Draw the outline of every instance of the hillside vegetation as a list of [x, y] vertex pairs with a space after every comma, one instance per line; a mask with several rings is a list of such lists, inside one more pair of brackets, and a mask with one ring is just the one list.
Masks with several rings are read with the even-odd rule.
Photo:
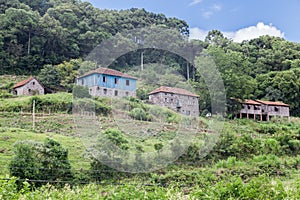
[[[178, 55], [158, 49], [142, 49], [125, 54], [118, 58], [109, 67], [123, 71], [127, 71], [141, 63], [141, 53], [144, 53], [144, 63], [165, 65], [179, 73], [185, 80], [189, 79], [194, 89], [199, 95], [199, 104], [202, 110], [210, 111], [211, 107], [209, 96], [206, 86], [197, 68], [201, 62], [197, 56], [200, 52], [203, 55], [210, 55], [214, 61], [223, 79], [227, 98], [233, 97], [238, 98], [262, 99], [274, 101], [282, 101], [290, 105], [292, 115], [299, 116], [300, 110], [299, 100], [300, 96], [299, 70], [300, 66], [300, 44], [287, 41], [279, 37], [264, 36], [254, 39], [237, 43], [227, 38], [218, 30], [210, 31], [204, 41], [196, 40], [187, 40], [189, 33], [189, 27], [185, 21], [175, 18], [169, 18], [162, 14], [155, 14], [142, 9], [133, 9], [119, 11], [111, 10], [102, 10], [94, 7], [89, 3], [76, 0], [65, 0], [61, 1], [39, 0], [30, 1], [24, 0], [14, 0], [12, 1], [3, 1], [0, 11], [0, 59], [1, 63], [0, 74], [37, 75], [43, 84], [51, 91], [71, 91], [76, 76], [90, 69], [94, 69], [97, 65], [89, 61], [83, 61], [93, 48], [103, 41], [116, 35], [120, 32], [137, 28], [155, 26], [169, 28], [175, 28], [181, 36], [182, 48], [189, 49], [195, 61], [187, 65], [187, 61]], [[124, 40], [117, 45], [125, 45], [129, 42]]]
[[[94, 8], [90, 3], [77, 0], [0, 0], [0, 184], [0, 199], [273, 199], [300, 199], [300, 118], [300, 54], [300, 44], [287, 41], [282, 38], [267, 36], [237, 43], [227, 38], [218, 30], [210, 31], [204, 41], [196, 40], [189, 40], [189, 25], [183, 20], [134, 8], [120, 11]], [[100, 43], [124, 31], [143, 27], [173, 28], [178, 31], [179, 41], [177, 45], [191, 53], [193, 60], [189, 62], [179, 55], [160, 49], [150, 48], [133, 51], [119, 57], [109, 66], [101, 66], [119, 70], [138, 77], [137, 98], [110, 99], [98, 97], [92, 98], [85, 87], [74, 86], [75, 78], [99, 66], [94, 62], [85, 60], [86, 56]], [[210, 93], [198, 67], [205, 65], [208, 71], [215, 64], [224, 82], [226, 98], [259, 99], [284, 102], [290, 105], [291, 119], [273, 118], [269, 123], [243, 119], [224, 119], [224, 127], [217, 138], [214, 131], [209, 129], [210, 125], [219, 120], [218, 116], [207, 118], [202, 117], [211, 110]], [[199, 95], [200, 117], [185, 117], [169, 109], [147, 104], [148, 93], [161, 85], [188, 89]], [[92, 150], [104, 148], [100, 153], [101, 158], [115, 158], [120, 165], [133, 169], [149, 168], [162, 163], [168, 156], [163, 147], [170, 147], [169, 154], [180, 154], [176, 161], [163, 168], [151, 172], [139, 173], [121, 172], [99, 161]], [[37, 96], [16, 96], [11, 93], [14, 84], [30, 76], [36, 76], [46, 89], [48, 94]], [[200, 153], [211, 147], [206, 142], [212, 138], [215, 144], [209, 154], [203, 158]], [[141, 162], [148, 159], [143, 153], [151, 152], [156, 158], [155, 162]], [[116, 45], [117, 49], [130, 44], [126, 38]], [[181, 155], [184, 141], [193, 139]], [[118, 149], [125, 151], [129, 156], [116, 155]], [[140, 69], [141, 55], [143, 55], [144, 69]], [[194, 131], [196, 135], [192, 138], [186, 137]], [[181, 128], [182, 123], [194, 125]], [[203, 57], [212, 58], [213, 62], [209, 62]], [[176, 134], [182, 134], [180, 139], [176, 138]], [[79, 117], [85, 114], [88, 120]]]
[[[15, 156], [15, 143], [27, 140], [34, 142], [42, 142], [47, 138], [51, 138], [62, 144], [68, 151], [68, 156], [71, 166], [72, 179], [67, 181], [70, 186], [57, 185], [54, 181], [55, 186], [45, 185], [31, 192], [28, 185], [24, 185], [22, 190], [16, 189], [21, 186], [17, 179], [1, 182], [0, 194], [4, 198], [30, 198], [37, 199], [44, 197], [57, 199], [66, 198], [100, 199], [111, 198], [150, 198], [171, 199], [176, 197], [184, 199], [202, 198], [225, 199], [229, 198], [254, 199], [298, 199], [300, 194], [297, 184], [300, 180], [298, 179], [300, 162], [300, 140], [299, 136], [300, 122], [298, 118], [293, 118], [289, 121], [279, 118], [269, 122], [257, 122], [242, 119], [226, 121], [224, 129], [212, 151], [204, 158], [199, 158], [198, 152], [202, 145], [203, 138], [211, 133], [202, 132], [198, 134], [189, 148], [176, 162], [163, 169], [149, 173], [135, 174], [120, 172], [103, 165], [98, 161], [90, 157], [81, 138], [76, 132], [73, 116], [68, 114], [44, 113], [40, 110], [37, 114], [35, 130], [32, 129], [32, 116], [18, 111], [1, 112], [0, 124], [1, 134], [1, 148], [0, 154], [2, 177], [8, 177], [9, 171], [8, 165]], [[159, 151], [158, 144], [163, 144], [167, 141], [172, 140], [172, 134], [162, 132], [144, 139], [132, 137], [124, 132], [118, 130], [113, 121], [113, 116], [107, 116], [103, 113], [99, 113], [98, 120], [103, 121], [102, 134], [112, 134], [112, 141], [120, 141], [116, 144], [128, 151]], [[62, 98], [68, 99], [69, 93], [58, 93], [45, 98], [51, 97], [52, 103], [48, 107], [59, 105]], [[128, 99], [132, 110], [138, 108], [143, 110], [147, 114], [149, 106], [139, 101]], [[106, 107], [110, 107], [110, 101], [103, 99], [97, 99]], [[44, 98], [41, 96], [25, 97], [18, 99], [26, 104], [26, 98]], [[206, 128], [209, 119], [201, 119], [202, 128]], [[60, 112], [68, 111], [69, 106], [65, 106]], [[135, 124], [142, 123], [139, 117]], [[12, 193], [5, 193], [9, 189]], [[140, 191], [135, 191], [137, 186]]]

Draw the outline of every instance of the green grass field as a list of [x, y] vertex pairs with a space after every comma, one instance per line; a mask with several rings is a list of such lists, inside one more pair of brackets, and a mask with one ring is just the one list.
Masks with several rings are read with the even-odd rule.
[[[0, 199], [38, 199], [42, 198], [63, 199], [172, 199], [176, 198], [181, 199], [300, 199], [300, 180], [299, 176], [300, 162], [300, 118], [291, 118], [290, 122], [285, 119], [275, 119], [269, 122], [258, 122], [243, 119], [235, 120], [225, 120], [223, 130], [211, 152], [204, 158], [198, 158], [198, 152], [205, 138], [212, 133], [203, 131], [207, 129], [210, 119], [198, 118], [197, 123], [200, 128], [187, 151], [177, 161], [162, 169], [149, 173], [141, 173], [126, 175], [118, 174], [112, 175], [108, 172], [103, 171], [106, 178], [101, 180], [101, 184], [95, 184], [94, 177], [88, 173], [83, 174], [90, 177], [90, 184], [78, 185], [73, 187], [67, 186], [61, 189], [48, 185], [33, 191], [23, 189], [23, 192], [15, 190], [15, 180], [8, 181], [0, 181]], [[43, 142], [46, 137], [52, 138], [68, 149], [70, 162], [73, 171], [80, 175], [81, 171], [90, 172], [90, 160], [87, 156], [85, 140], [83, 140], [74, 127], [78, 126], [74, 120], [73, 116], [62, 107], [56, 112], [49, 113], [40, 108], [35, 118], [35, 126], [33, 130], [32, 115], [28, 112], [11, 110], [5, 111], [6, 107], [11, 109], [21, 101], [22, 106], [30, 105], [32, 97], [20, 97], [22, 98], [4, 99], [0, 100], [2, 111], [0, 115], [0, 177], [9, 177], [8, 165], [14, 154], [14, 144], [19, 141], [28, 140]], [[115, 119], [113, 115], [100, 115], [96, 118], [99, 123], [99, 132], [104, 132], [108, 129], [119, 127], [122, 136], [127, 142], [128, 151], [133, 152], [141, 151], [153, 152], [164, 154], [155, 148], [156, 143], [165, 145], [174, 138], [178, 129], [178, 119], [167, 111], [161, 111], [167, 113], [171, 120], [164, 119], [164, 123], [160, 123], [158, 118], [151, 121], [129, 120], [121, 118]], [[55, 107], [55, 103], [62, 105], [60, 100], [71, 101], [70, 94], [61, 93], [59, 94], [47, 95], [40, 99], [53, 103], [48, 107]], [[127, 101], [132, 108], [145, 109], [146, 114], [151, 108], [141, 102]], [[110, 107], [107, 100], [99, 99], [103, 107]], [[10, 194], [4, 192], [11, 189]], [[149, 136], [148, 132], [156, 133]], [[98, 139], [92, 138], [91, 143]], [[131, 113], [121, 112], [122, 115]], [[183, 131], [191, 131], [187, 129]]]

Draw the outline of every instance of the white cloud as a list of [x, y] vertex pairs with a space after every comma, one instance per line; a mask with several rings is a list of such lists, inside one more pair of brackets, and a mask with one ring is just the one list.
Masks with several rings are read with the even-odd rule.
[[203, 0], [194, 0], [188, 5], [191, 6], [201, 3]]
[[193, 39], [204, 40], [208, 33], [209, 32], [198, 28], [190, 28], [190, 39]]
[[[258, 22], [256, 26], [252, 26], [240, 29], [234, 32], [223, 32], [223, 33], [225, 37], [233, 39], [233, 41], [237, 42], [241, 42], [244, 40], [248, 40], [256, 38], [263, 35], [268, 35], [273, 36], [280, 37], [284, 38], [284, 33], [271, 24], [267, 25], [262, 22]], [[190, 31], [190, 39], [197, 39], [204, 40], [207, 35], [208, 31], [197, 28], [191, 28]]]
[[[266, 35], [274, 36], [279, 37], [284, 37], [284, 33], [282, 32], [274, 26], [272, 24], [266, 25], [262, 22], [259, 22], [256, 26], [252, 26], [238, 30], [234, 34], [233, 40], [237, 42], [242, 42], [243, 40], [247, 40], [255, 38], [258, 38], [259, 36]], [[226, 35], [226, 33], [223, 34]]]
[[212, 10], [217, 11], [221, 11], [222, 10], [222, 6], [219, 4], [214, 4], [211, 8]]
[[217, 12], [221, 11], [222, 10], [222, 6], [219, 4], [216, 3], [214, 4], [207, 9], [201, 9], [202, 15], [204, 18], [208, 19], [212, 16]]

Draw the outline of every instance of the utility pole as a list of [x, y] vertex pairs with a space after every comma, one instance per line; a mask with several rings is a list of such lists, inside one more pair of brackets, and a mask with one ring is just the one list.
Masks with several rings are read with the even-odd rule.
[[189, 80], [189, 62], [187, 60], [187, 67], [186, 65], [187, 69], [187, 80]]

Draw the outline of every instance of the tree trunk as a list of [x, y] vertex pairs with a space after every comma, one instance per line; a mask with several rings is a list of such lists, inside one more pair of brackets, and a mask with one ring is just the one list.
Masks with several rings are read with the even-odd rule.
[[28, 44], [27, 55], [30, 55], [31, 41], [31, 31], [29, 31], [28, 38]]

